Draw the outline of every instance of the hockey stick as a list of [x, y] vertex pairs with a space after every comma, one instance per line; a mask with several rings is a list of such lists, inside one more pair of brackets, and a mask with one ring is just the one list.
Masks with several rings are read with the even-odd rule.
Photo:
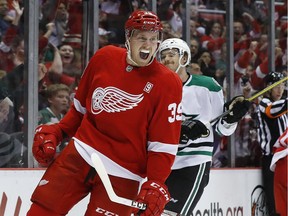
[[[252, 101], [256, 98], [262, 95], [268, 91], [275, 87], [283, 82], [288, 80], [288, 77], [286, 77], [268, 86], [254, 95], [247, 99], [247, 100], [251, 102]], [[212, 124], [212, 123], [217, 121], [221, 118], [229, 114], [232, 110], [233, 109], [230, 109], [226, 111], [222, 113], [222, 114], [211, 120], [210, 121], [209, 123]]]
[[145, 210], [146, 208], [146, 204], [144, 203], [140, 203], [136, 201], [132, 200], [117, 196], [112, 186], [108, 175], [106, 171], [105, 167], [98, 154], [94, 153], [91, 156], [92, 163], [102, 182], [111, 201], [117, 203], [131, 207], [133, 207], [141, 210]]

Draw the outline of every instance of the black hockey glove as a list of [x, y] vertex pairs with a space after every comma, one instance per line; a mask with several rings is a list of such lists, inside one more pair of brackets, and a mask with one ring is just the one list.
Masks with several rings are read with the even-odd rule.
[[189, 139], [193, 140], [197, 139], [201, 137], [205, 137], [209, 136], [210, 132], [207, 128], [201, 121], [197, 120], [194, 120], [188, 119], [184, 121], [183, 120], [181, 126], [181, 130], [180, 143], [187, 143]]
[[242, 119], [242, 118], [248, 111], [251, 104], [251, 102], [250, 102], [243, 97], [245, 96], [239, 95], [241, 96], [236, 96], [229, 101], [224, 104], [225, 111], [226, 110], [231, 110], [231, 112], [227, 115], [222, 118], [225, 122], [229, 123], [233, 123], [237, 122]]

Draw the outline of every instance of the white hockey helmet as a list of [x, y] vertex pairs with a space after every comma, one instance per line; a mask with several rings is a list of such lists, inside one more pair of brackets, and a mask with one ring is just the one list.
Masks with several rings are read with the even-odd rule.
[[[178, 49], [180, 58], [179, 59], [179, 64], [181, 67], [185, 67], [189, 64], [191, 60], [191, 56], [190, 49], [188, 45], [184, 40], [177, 38], [170, 38], [165, 40], [164, 40], [161, 44], [159, 48], [159, 53], [161, 56], [161, 52], [167, 49], [174, 49], [172, 48]], [[187, 60], [184, 65], [181, 65], [180, 61], [184, 56], [185, 53], [187, 53]]]

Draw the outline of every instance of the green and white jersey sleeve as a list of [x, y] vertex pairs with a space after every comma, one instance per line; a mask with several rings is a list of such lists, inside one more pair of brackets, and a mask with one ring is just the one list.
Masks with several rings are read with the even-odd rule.
[[[213, 145], [214, 139], [213, 133], [212, 131], [213, 129], [209, 122], [223, 113], [224, 97], [223, 93], [222, 88], [213, 78], [201, 75], [191, 75], [188, 80], [184, 83], [183, 87], [182, 106], [182, 112], [183, 120], [191, 118], [199, 120], [205, 124], [210, 131], [210, 133], [208, 137], [196, 139], [197, 140], [190, 140], [185, 144], [179, 144], [178, 152], [172, 169], [179, 169], [185, 167], [192, 166], [207, 162], [212, 160]], [[221, 135], [231, 135], [235, 131], [237, 124], [229, 125], [224, 123], [220, 121], [216, 122], [215, 128], [217, 132]]]

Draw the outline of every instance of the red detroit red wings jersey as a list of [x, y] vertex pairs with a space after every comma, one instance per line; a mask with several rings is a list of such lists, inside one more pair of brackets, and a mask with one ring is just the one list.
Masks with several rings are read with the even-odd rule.
[[174, 160], [180, 135], [181, 111], [182, 83], [177, 74], [169, 70], [164, 66], [155, 60], [147, 67], [132, 67], [126, 63], [126, 49], [112, 46], [106, 46], [95, 53], [85, 70], [76, 93], [74, 102], [76, 110], [85, 113], [82, 120], [81, 124], [76, 132], [75, 137], [108, 157], [121, 166], [142, 177], [147, 177], [150, 179], [165, 181], [170, 172], [170, 168]]

